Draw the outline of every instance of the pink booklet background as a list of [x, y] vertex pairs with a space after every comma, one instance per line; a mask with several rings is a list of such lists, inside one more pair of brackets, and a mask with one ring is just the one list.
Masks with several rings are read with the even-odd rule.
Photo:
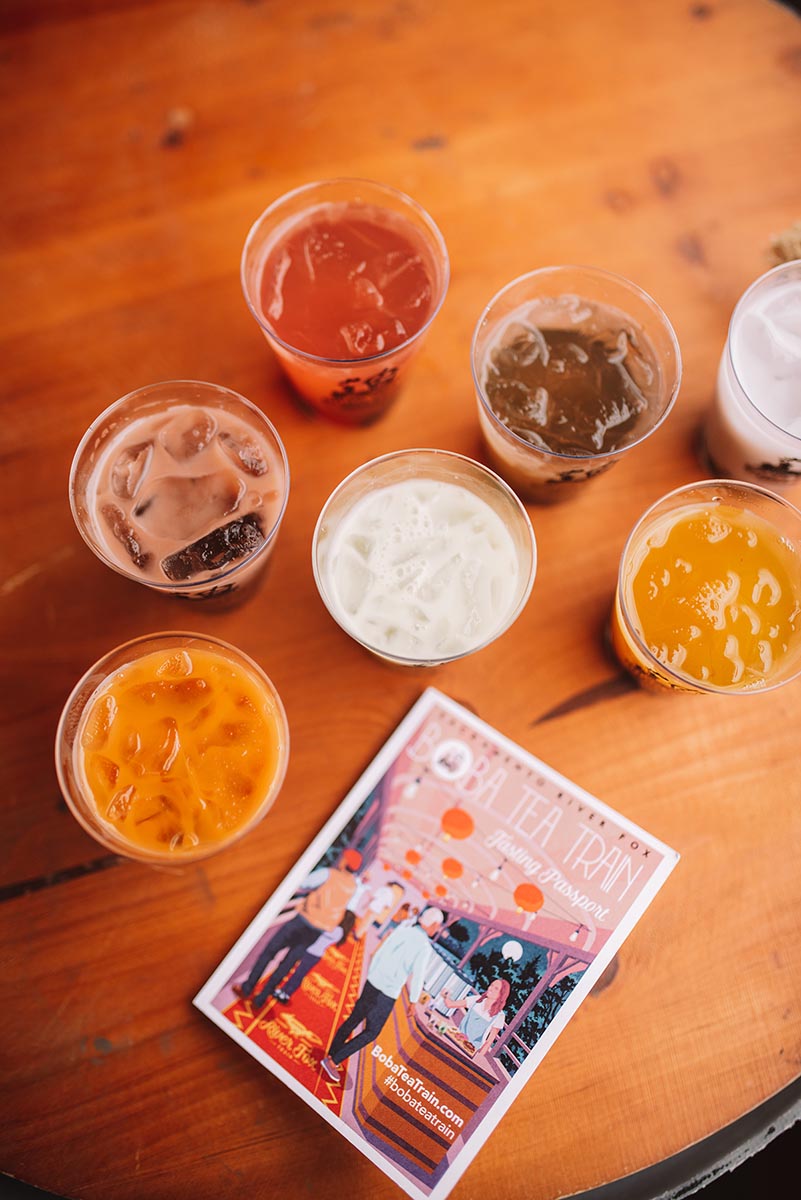
[[316, 1111], [412, 1197], [442, 1199], [452, 1188], [622, 944], [679, 859], [674, 851], [559, 774], [433, 687], [423, 693], [335, 812], [194, 999], [197, 1007]]

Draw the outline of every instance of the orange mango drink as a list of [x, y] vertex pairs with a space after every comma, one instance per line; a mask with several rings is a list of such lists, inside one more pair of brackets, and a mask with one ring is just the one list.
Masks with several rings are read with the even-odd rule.
[[288, 749], [286, 720], [281, 702], [266, 675], [235, 648], [209, 639], [164, 634], [161, 638], [143, 638], [116, 651], [100, 684], [80, 697], [80, 716], [65, 723], [73, 728], [71, 748], [62, 747], [62, 782], [68, 802], [84, 827], [111, 850], [148, 861], [179, 861], [210, 855], [242, 834], [264, 815], [277, 793], [285, 773]]
[[717, 482], [680, 489], [650, 510], [635, 528], [623, 554], [611, 628], [612, 645], [620, 661], [645, 685], [692, 691], [741, 692], [769, 689], [794, 677], [801, 668], [801, 513], [763, 489]]

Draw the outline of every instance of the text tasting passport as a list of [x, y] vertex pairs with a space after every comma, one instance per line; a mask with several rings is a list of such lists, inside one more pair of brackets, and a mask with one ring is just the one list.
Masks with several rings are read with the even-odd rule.
[[604, 970], [679, 859], [673, 851], [431, 687], [425, 691], [316, 838], [195, 998], [195, 1005], [322, 1116], [413, 1198], [446, 1196]]

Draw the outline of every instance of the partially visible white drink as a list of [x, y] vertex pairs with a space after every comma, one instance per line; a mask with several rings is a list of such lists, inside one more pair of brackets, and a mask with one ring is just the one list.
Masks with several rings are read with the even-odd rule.
[[703, 431], [704, 453], [718, 475], [747, 481], [767, 483], [774, 489], [796, 484], [801, 478], [801, 260], [780, 264], [757, 279], [741, 297], [732, 315], [727, 341], [720, 361], [715, 399], [708, 413]]
[[492, 472], [462, 456], [434, 450], [414, 450], [388, 455], [358, 469], [335, 490], [322, 512], [315, 533], [313, 554], [315, 577], [322, 597], [337, 623], [357, 641], [381, 657], [403, 664], [430, 665], [461, 657], [489, 644], [513, 622], [526, 602], [534, 579], [536, 551], [533, 532], [527, 514], [514, 493]]

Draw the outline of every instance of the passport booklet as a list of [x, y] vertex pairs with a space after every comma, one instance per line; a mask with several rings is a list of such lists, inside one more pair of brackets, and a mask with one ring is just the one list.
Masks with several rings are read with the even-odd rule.
[[446, 1196], [520, 1092], [678, 862], [678, 854], [433, 687], [426, 689], [328, 821], [193, 1000], [196, 1006], [411, 1196], [435, 1200]]

